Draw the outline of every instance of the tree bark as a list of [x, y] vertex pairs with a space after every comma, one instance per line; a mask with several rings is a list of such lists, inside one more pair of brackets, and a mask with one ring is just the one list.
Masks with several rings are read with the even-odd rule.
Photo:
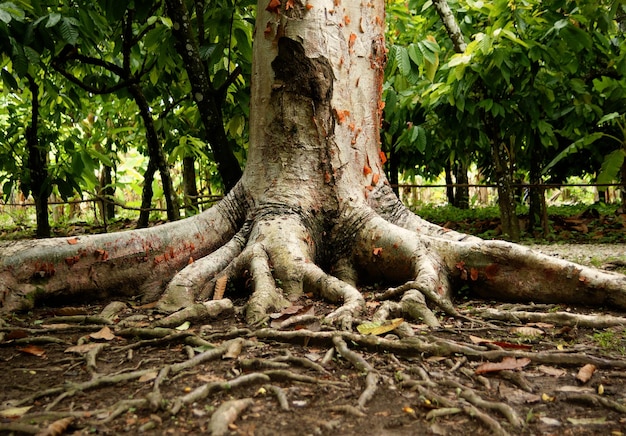
[[150, 158], [148, 161], [147, 167], [144, 173], [144, 185], [142, 191], [142, 195], [141, 208], [136, 227], [140, 229], [148, 227], [149, 223], [150, 215], [152, 204], [154, 176], [156, 172], [156, 166]]
[[191, 156], [185, 156], [183, 159], [183, 175], [184, 197], [184, 201], [186, 213], [187, 216], [196, 214], [199, 210], [198, 201], [198, 191], [196, 181], [195, 159]]
[[[268, 315], [310, 292], [338, 304], [326, 318], [348, 329], [365, 308], [365, 300], [357, 288], [359, 284], [382, 283], [389, 287], [377, 299], [399, 298], [398, 311], [409, 317], [421, 317], [436, 326], [437, 318], [425, 304], [458, 316], [451, 299], [455, 290], [463, 286], [487, 298], [601, 305], [626, 310], [626, 276], [596, 270], [537, 253], [518, 245], [500, 241], [485, 241], [428, 223], [407, 209], [393, 192], [384, 174], [379, 143], [382, 86], [386, 57], [384, 41], [384, 3], [378, 0], [363, 7], [357, 0], [345, 0], [340, 5], [330, 0], [307, 4], [259, 0], [255, 39], [249, 160], [241, 180], [220, 203], [198, 215], [158, 227], [122, 233], [19, 243], [4, 248], [0, 255], [0, 311], [26, 309], [41, 301], [60, 295], [81, 296], [127, 292], [140, 293], [145, 301], [158, 300], [158, 309], [172, 312], [226, 291], [227, 280], [246, 281], [251, 293], [245, 308], [249, 323], [267, 321]], [[388, 315], [377, 313], [378, 320]]]
[[191, 27], [190, 17], [183, 0], [166, 0], [167, 12], [173, 23], [173, 33], [177, 41], [178, 50], [182, 57], [192, 89], [193, 97], [200, 113], [201, 120], [205, 129], [205, 134], [213, 153], [214, 158], [223, 181], [226, 192], [230, 191], [241, 177], [242, 173], [239, 163], [230, 146], [225, 130], [221, 106], [223, 97], [220, 95], [223, 91], [215, 89], [200, 58], [198, 43]]
[[500, 214], [502, 230], [503, 234], [511, 241], [518, 241], [520, 237], [520, 233], [519, 220], [516, 214], [516, 206], [515, 193], [513, 187], [513, 181], [511, 157], [504, 143], [495, 140], [492, 144], [492, 155], [494, 162], [494, 169], [498, 195], [498, 202]]
[[[155, 128], [150, 107], [141, 88], [138, 84], [131, 84], [128, 88], [139, 108], [146, 132], [146, 137], [149, 160], [158, 170], [161, 177], [161, 181], [166, 202], [167, 216], [169, 221], [174, 221], [180, 219], [180, 212], [178, 206], [178, 202], [174, 188], [168, 164]], [[149, 185], [145, 182], [144, 189]], [[148, 198], [145, 192], [143, 198]]]
[[48, 198], [51, 192], [50, 182], [48, 176], [47, 148], [39, 143], [39, 136], [38, 132], [39, 124], [39, 86], [36, 81], [32, 76], [28, 76], [27, 78], [32, 99], [31, 108], [31, 123], [26, 129], [26, 136], [28, 155], [28, 169], [30, 176], [30, 189], [34, 199], [36, 214], [36, 234], [37, 238], [49, 238], [51, 235], [48, 212]]

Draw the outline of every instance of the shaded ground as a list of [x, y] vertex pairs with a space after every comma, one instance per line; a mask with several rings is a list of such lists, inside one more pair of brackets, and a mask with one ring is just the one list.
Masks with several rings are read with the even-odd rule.
[[[80, 434], [171, 434], [294, 435], [537, 434], [626, 434], [626, 319], [608, 311], [551, 305], [514, 305], [496, 304], [461, 296], [457, 304], [465, 319], [443, 318], [441, 329], [429, 329], [417, 323], [404, 323], [398, 330], [363, 336], [356, 330], [338, 333], [320, 320], [336, 307], [307, 296], [291, 311], [274, 320], [272, 329], [247, 326], [238, 310], [246, 301], [231, 290], [225, 294], [234, 300], [235, 311], [191, 324], [163, 328], [164, 318], [149, 307], [138, 306], [135, 301], [89, 303], [60, 308], [45, 308], [0, 319], [0, 434]], [[626, 258], [624, 245], [540, 247], [577, 261], [619, 269]], [[228, 416], [222, 413], [223, 404], [242, 409]], [[223, 432], [213, 425], [219, 416], [226, 423]], [[372, 313], [379, 303], [370, 298], [367, 307]]]

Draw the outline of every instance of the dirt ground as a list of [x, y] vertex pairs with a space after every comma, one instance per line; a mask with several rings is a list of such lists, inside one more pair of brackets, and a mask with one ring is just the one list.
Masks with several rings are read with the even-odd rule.
[[[461, 296], [457, 303], [463, 317], [452, 318], [441, 314], [442, 328], [431, 329], [408, 320], [399, 329], [385, 332], [396, 325], [368, 326], [368, 335], [334, 330], [320, 320], [335, 307], [307, 295], [291, 311], [271, 321], [273, 328], [247, 326], [239, 310], [245, 300], [233, 295], [235, 310], [185, 326], [157, 327], [164, 317], [151, 308], [132, 301], [92, 303], [58, 308], [48, 307], [0, 319], [0, 434], [115, 434], [338, 435], [570, 435], [625, 435], [626, 429], [626, 315], [607, 311], [554, 305], [514, 305], [473, 300], [471, 296]], [[606, 267], [619, 266], [621, 245], [603, 254], [614, 262]], [[367, 307], [372, 313], [380, 303], [370, 299]], [[591, 251], [582, 247], [580, 256]]]
[[[246, 299], [227, 293], [236, 308], [213, 319], [199, 319], [191, 324], [159, 327], [164, 315], [135, 301], [66, 302], [65, 307], [45, 307], [0, 318], [0, 434], [58, 435], [121, 434], [176, 435], [180, 434], [269, 435], [293, 436], [308, 435], [626, 435], [626, 314], [601, 309], [535, 304], [518, 305], [495, 303], [461, 295], [456, 303], [462, 316], [453, 318], [440, 313], [442, 328], [430, 329], [411, 320], [396, 325], [368, 326], [379, 330], [376, 335], [336, 331], [321, 320], [336, 307], [308, 296], [297, 303], [301, 308], [275, 319], [271, 328], [248, 326], [240, 312]], [[574, 216], [553, 216], [548, 241], [585, 243], [577, 245], [541, 245], [534, 248], [578, 262], [626, 272], [626, 213], [622, 208], [605, 216], [592, 207]], [[471, 219], [437, 223], [453, 229], [489, 238], [501, 234], [499, 219]], [[119, 220], [104, 228], [78, 222], [55, 228], [55, 237], [135, 228], [133, 220]], [[17, 224], [0, 230], [0, 241], [35, 237], [34, 229]], [[368, 298], [368, 320], [380, 303]]]

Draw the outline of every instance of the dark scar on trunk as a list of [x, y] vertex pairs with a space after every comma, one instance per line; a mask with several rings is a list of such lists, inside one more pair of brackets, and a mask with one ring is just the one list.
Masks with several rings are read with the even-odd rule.
[[329, 61], [325, 57], [311, 58], [306, 56], [303, 46], [295, 40], [285, 37], [281, 37], [278, 42], [278, 54], [271, 64], [274, 71], [276, 80], [283, 91], [295, 93], [312, 99], [314, 103], [329, 103], [332, 96], [334, 75]]

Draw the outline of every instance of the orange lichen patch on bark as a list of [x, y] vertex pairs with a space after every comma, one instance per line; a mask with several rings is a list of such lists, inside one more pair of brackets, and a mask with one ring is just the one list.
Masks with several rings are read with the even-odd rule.
[[385, 153], [381, 150], [379, 150], [379, 155], [381, 162], [382, 166], [383, 165], [387, 162], [387, 158]]
[[478, 269], [474, 268], [471, 268], [470, 271], [470, 278], [473, 282], [474, 281], [478, 280], [479, 274], [479, 273]]
[[324, 174], [324, 180], [326, 184], [329, 184], [331, 181], [331, 176], [329, 172], [327, 170]]
[[102, 261], [106, 261], [109, 257], [109, 255], [107, 251], [102, 249], [96, 249], [94, 252], [94, 256], [100, 260]]
[[307, 10], [311, 10], [313, 7], [314, 6], [308, 3], [305, 6], [305, 7]]
[[71, 267], [73, 265], [79, 261], [80, 260], [80, 256], [78, 255], [74, 255], [76, 256], [69, 257], [65, 259], [66, 264]]
[[292, 0], [287, 0], [286, 4], [285, 5], [285, 10], [289, 10], [294, 8], [294, 1]]
[[270, 0], [270, 1], [267, 7], [266, 6], [266, 10], [272, 13], [278, 13], [280, 8], [281, 4], [280, 0]]
[[348, 46], [350, 49], [353, 48], [354, 45], [356, 41], [357, 37], [357, 35], [353, 33], [351, 33], [349, 37]]
[[56, 271], [53, 263], [47, 262], [39, 263], [41, 262], [35, 262], [35, 274], [33, 275], [37, 275], [42, 278], [46, 277], [50, 277], [54, 275]]
[[370, 166], [366, 164], [363, 168], [363, 172], [364, 176], [366, 176], [373, 172]]
[[265, 28], [264, 33], [265, 37], [267, 37], [271, 36], [273, 30], [272, 27], [271, 22], [268, 21]]
[[344, 17], [344, 23], [347, 25], [349, 25], [351, 21], [350, 17], [347, 15], [345, 16]]
[[489, 280], [494, 278], [497, 274], [499, 270], [499, 266], [496, 264], [490, 264], [486, 266], [485, 271], [486, 278]]
[[350, 111], [346, 110], [339, 110], [335, 109], [334, 111], [337, 119], [337, 121], [339, 124], [343, 124], [346, 120], [346, 118], [350, 116]]
[[380, 175], [379, 173], [374, 173], [372, 177], [372, 185], [374, 186], [378, 183]]
[[334, 0], [334, 6], [337, 7], [341, 4], [341, 0]]
[[67, 239], [67, 243], [71, 245], [74, 245], [78, 243], [78, 239], [74, 237], [72, 238]]
[[369, 185], [366, 185], [365, 188], [368, 191], [373, 191], [374, 187], [373, 189], [373, 186]]
[[153, 261], [154, 265], [158, 265], [159, 264], [166, 260], [164, 255], [156, 255]]

